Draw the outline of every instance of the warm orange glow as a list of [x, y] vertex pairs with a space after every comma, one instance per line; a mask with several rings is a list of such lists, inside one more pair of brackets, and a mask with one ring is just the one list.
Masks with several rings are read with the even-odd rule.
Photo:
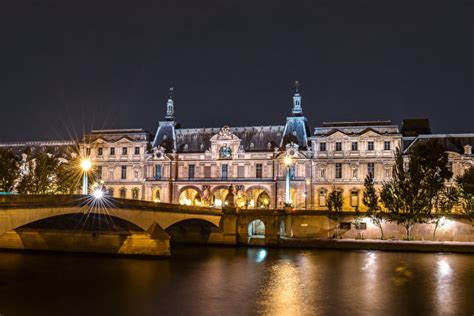
[[91, 159], [83, 159], [81, 162], [81, 166], [82, 170], [86, 172], [90, 170], [92, 166], [92, 164], [90, 160]]

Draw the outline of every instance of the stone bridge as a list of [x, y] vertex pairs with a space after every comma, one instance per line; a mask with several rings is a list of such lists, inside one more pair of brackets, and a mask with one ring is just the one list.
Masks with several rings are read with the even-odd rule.
[[[2, 195], [0, 199], [0, 247], [13, 248], [9, 246], [11, 237], [16, 240], [21, 239], [22, 249], [25, 243], [26, 233], [22, 233], [20, 237], [16, 237], [23, 228], [31, 224], [57, 217], [75, 214], [81, 214], [81, 218], [92, 217], [98, 215], [119, 219], [132, 224], [152, 239], [165, 241], [170, 242], [180, 242], [233, 245], [238, 243], [264, 245], [277, 243], [284, 224], [284, 212], [272, 210], [251, 210], [239, 211], [235, 209], [221, 209], [180, 205], [145, 201], [120, 199], [107, 197], [99, 201], [90, 196], [76, 195]], [[41, 232], [41, 236], [35, 239], [46, 239], [46, 235], [53, 232], [50, 230]], [[55, 248], [43, 245], [45, 249]]]
[[[91, 196], [76, 195], [70, 196], [37, 196], [3, 195], [0, 199], [0, 248], [63, 250], [92, 251], [131, 254], [170, 254], [170, 242], [230, 245], [240, 244], [247, 245], [279, 245], [287, 238], [297, 239], [320, 238], [330, 238], [334, 236], [337, 223], [327, 218], [327, 212], [307, 210], [292, 211], [288, 210], [253, 209], [221, 209], [112, 198], [106, 197], [104, 201], [95, 204]], [[63, 216], [73, 216], [80, 213], [75, 219], [98, 215], [115, 218], [134, 226], [134, 231], [125, 236], [109, 231], [98, 234], [84, 233], [78, 237], [66, 230], [56, 231], [54, 227], [37, 231], [31, 229], [32, 225]], [[445, 241], [473, 241], [473, 227], [467, 218], [452, 218], [446, 226], [438, 228], [437, 239]], [[345, 211], [340, 223], [339, 236], [346, 238], [354, 238], [362, 233], [361, 238], [380, 239], [379, 229], [370, 223], [370, 219], [365, 218], [363, 232], [354, 228], [354, 214]], [[422, 224], [415, 227], [414, 232], [415, 238], [421, 240], [431, 240], [433, 233], [433, 224]], [[403, 239], [403, 228], [387, 221], [384, 225], [385, 237], [393, 239]]]

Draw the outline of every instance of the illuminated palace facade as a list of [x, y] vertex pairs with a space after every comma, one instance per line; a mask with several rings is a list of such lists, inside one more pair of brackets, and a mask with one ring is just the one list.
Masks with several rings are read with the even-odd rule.
[[[344, 210], [364, 210], [362, 199], [364, 179], [370, 172], [378, 185], [390, 178], [396, 149], [405, 150], [418, 142], [436, 139], [444, 145], [449, 154], [451, 167], [455, 175], [460, 175], [473, 164], [472, 147], [474, 143], [474, 134], [440, 135], [430, 134], [429, 125], [420, 126], [408, 120], [401, 130], [389, 121], [363, 122], [342, 122], [324, 123], [311, 132], [302, 110], [301, 96], [297, 90], [293, 97], [293, 108], [284, 125], [208, 128], [179, 128], [174, 115], [174, 99], [170, 96], [167, 102], [165, 119], [160, 122], [154, 135], [142, 129], [93, 130], [79, 143], [82, 156], [90, 157], [95, 169], [95, 175], [115, 197], [163, 202], [220, 207], [231, 204], [243, 208], [281, 208], [288, 199], [295, 208], [326, 209], [327, 197], [331, 190], [342, 191]], [[287, 196], [286, 180], [289, 176], [289, 188]]]

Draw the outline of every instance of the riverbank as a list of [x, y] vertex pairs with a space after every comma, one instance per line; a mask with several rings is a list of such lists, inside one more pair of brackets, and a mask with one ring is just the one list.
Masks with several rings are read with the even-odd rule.
[[474, 253], [474, 243], [470, 242], [454, 242], [412, 241], [390, 240], [376, 240], [332, 239], [331, 240], [314, 238], [299, 239], [291, 238], [280, 238], [279, 247], [288, 248], [301, 248], [324, 249], [337, 249], [360, 250], [402, 251], [415, 252], [443, 252], [466, 253]]

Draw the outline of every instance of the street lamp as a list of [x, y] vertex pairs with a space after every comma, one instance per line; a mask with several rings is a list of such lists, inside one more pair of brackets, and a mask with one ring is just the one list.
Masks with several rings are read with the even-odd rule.
[[290, 190], [290, 168], [293, 162], [291, 157], [290, 156], [286, 156], [284, 159], [284, 163], [286, 166], [286, 182], [285, 201], [286, 205], [288, 205], [288, 207], [291, 203]]
[[88, 171], [91, 169], [92, 165], [90, 159], [83, 159], [81, 162], [81, 167], [83, 171], [83, 175], [82, 194], [86, 195], [87, 193], [88, 195]]

